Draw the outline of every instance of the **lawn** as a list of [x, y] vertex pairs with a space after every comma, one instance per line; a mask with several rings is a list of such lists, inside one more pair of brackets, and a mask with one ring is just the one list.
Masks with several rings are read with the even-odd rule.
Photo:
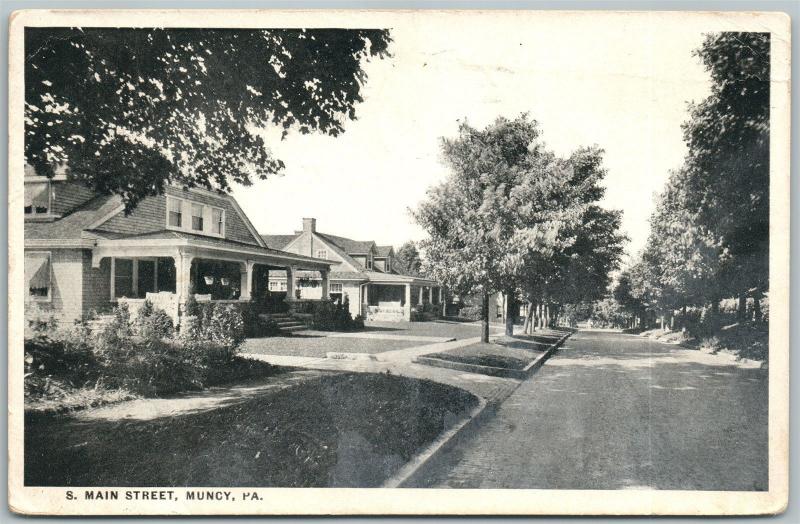
[[[416, 322], [367, 322], [364, 331], [377, 331], [393, 335], [433, 336], [438, 337], [452, 337], [458, 339], [471, 338], [480, 336], [480, 323], [472, 322], [459, 322], [453, 321], [440, 320], [436, 321]], [[502, 326], [492, 325], [492, 332], [497, 332]]]
[[64, 415], [27, 413], [25, 425], [25, 484], [31, 486], [176, 486], [377, 487], [446, 429], [462, 419], [477, 402], [476, 397], [460, 389], [436, 383], [390, 375], [342, 373], [322, 375], [276, 391], [269, 391], [209, 410], [146, 420], [87, 420]]
[[518, 370], [522, 370], [532, 361], [541, 356], [541, 352], [515, 348], [493, 343], [477, 343], [471, 345], [449, 350], [444, 352], [428, 354], [423, 356], [462, 363]]
[[242, 353], [315, 357], [324, 358], [328, 352], [367, 353], [372, 354], [422, 345], [425, 342], [404, 340], [369, 339], [310, 336], [302, 334], [297, 334], [290, 336], [282, 336], [246, 339], [242, 347]]

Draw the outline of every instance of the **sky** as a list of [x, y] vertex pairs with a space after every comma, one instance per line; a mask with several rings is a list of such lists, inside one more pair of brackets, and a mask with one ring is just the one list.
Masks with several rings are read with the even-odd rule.
[[435, 17], [415, 17], [391, 27], [391, 57], [364, 64], [368, 77], [356, 120], [348, 122], [340, 137], [292, 133], [283, 141], [276, 130], [264, 129], [273, 153], [287, 164], [283, 175], [234, 189], [235, 196], [260, 233], [281, 234], [300, 229], [302, 217], [316, 217], [318, 230], [357, 239], [398, 246], [408, 240], [421, 240], [425, 235], [409, 213], [425, 196], [426, 190], [448, 176], [439, 153], [439, 137], [455, 136], [459, 122], [466, 119], [473, 127], [484, 127], [499, 116], [513, 118], [526, 111], [539, 122], [546, 145], [563, 157], [578, 147], [597, 144], [605, 150], [606, 194], [602, 206], [623, 210], [623, 231], [631, 238], [626, 251], [633, 255], [643, 247], [648, 234], [654, 194], [662, 188], [670, 170], [680, 167], [685, 151], [680, 124], [688, 117], [687, 102], [702, 100], [709, 92], [709, 77], [692, 52], [704, 39], [700, 30], [672, 17], [645, 26], [623, 17], [576, 16], [568, 18], [526, 18], [523, 23], [492, 23], [488, 18], [472, 17], [453, 25]]

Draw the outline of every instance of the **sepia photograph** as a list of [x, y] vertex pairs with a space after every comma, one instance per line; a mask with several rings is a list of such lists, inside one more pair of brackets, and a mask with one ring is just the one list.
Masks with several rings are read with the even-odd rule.
[[789, 206], [789, 17], [780, 13], [453, 11], [32, 11], [15, 12], [10, 22], [9, 265], [9, 498], [12, 511], [28, 514], [761, 514], [782, 512], [788, 502]]

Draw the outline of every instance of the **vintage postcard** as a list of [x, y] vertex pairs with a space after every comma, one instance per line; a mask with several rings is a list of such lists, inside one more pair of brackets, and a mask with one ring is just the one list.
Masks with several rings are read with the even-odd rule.
[[258, 515], [768, 514], [782, 512], [788, 503], [790, 19], [782, 13], [455, 11], [31, 10], [14, 13], [10, 22], [9, 288], [9, 498], [12, 512], [37, 515]]

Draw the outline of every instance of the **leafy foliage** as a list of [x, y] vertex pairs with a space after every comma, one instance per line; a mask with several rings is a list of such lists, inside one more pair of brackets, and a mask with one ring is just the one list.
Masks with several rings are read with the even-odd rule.
[[283, 169], [283, 162], [273, 156], [257, 128], [272, 125], [283, 128], [284, 137], [291, 128], [304, 134], [316, 131], [335, 136], [343, 131], [346, 120], [356, 118], [355, 107], [361, 101], [366, 75], [362, 67], [365, 59], [387, 57], [390, 38], [387, 30], [297, 29], [266, 30], [126, 28], [27, 28], [25, 38], [25, 158], [41, 175], [52, 176], [57, 165], [66, 164], [69, 175], [99, 193], [120, 194], [129, 210], [144, 196], [161, 193], [168, 182], [228, 192], [231, 181], [248, 186], [253, 177], [262, 179]]
[[415, 242], [411, 241], [407, 241], [396, 251], [394, 263], [399, 272], [407, 275], [420, 276], [422, 268], [422, 261], [419, 251]]

